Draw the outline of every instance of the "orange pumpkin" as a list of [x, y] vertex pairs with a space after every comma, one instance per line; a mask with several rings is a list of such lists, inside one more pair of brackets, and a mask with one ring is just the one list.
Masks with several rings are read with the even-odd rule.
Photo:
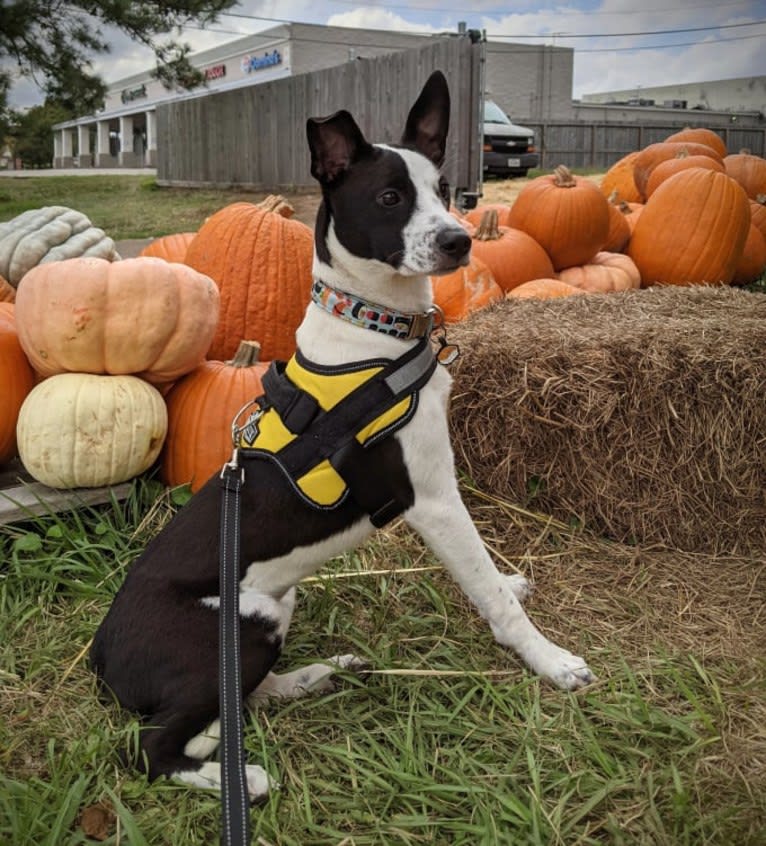
[[234, 203], [218, 211], [205, 222], [187, 250], [186, 264], [211, 277], [217, 283], [221, 297], [221, 308], [218, 326], [208, 353], [210, 359], [227, 360], [234, 356], [241, 338], [256, 337], [261, 339], [263, 359], [288, 359], [295, 350], [295, 332], [302, 319], [309, 301], [312, 281], [313, 237], [311, 230], [302, 223], [249, 203]]
[[594, 256], [588, 264], [582, 266], [567, 268], [556, 275], [561, 281], [587, 292], [604, 293], [640, 288], [641, 277], [638, 269], [633, 261], [626, 255], [603, 251]]
[[611, 252], [622, 252], [627, 244], [632, 230], [626, 218], [626, 214], [616, 205], [618, 196], [617, 191], [613, 191], [609, 198], [608, 204], [610, 224], [607, 239], [604, 245], [604, 250]]
[[641, 150], [634, 161], [633, 175], [635, 183], [642, 198], [647, 199], [647, 183], [652, 171], [660, 162], [676, 157], [679, 152], [683, 151], [689, 155], [703, 155], [713, 158], [717, 161], [722, 162], [721, 156], [708, 146], [692, 142], [659, 142], [649, 145]]
[[97, 258], [77, 258], [37, 265], [24, 276], [17, 289], [16, 316], [20, 341], [35, 370], [44, 377], [68, 371], [110, 375], [134, 374], [156, 383], [171, 381], [190, 371], [203, 360], [216, 327], [219, 302], [218, 290], [212, 280], [184, 265], [147, 256], [112, 262]]
[[465, 213], [464, 218], [476, 227], [480, 224], [485, 212], [492, 210], [497, 211], [498, 224], [502, 226], [510, 226], [509, 219], [511, 206], [507, 203], [487, 203], [478, 205], [473, 209], [469, 210]]
[[672, 134], [665, 139], [665, 142], [690, 142], [703, 144], [711, 148], [722, 158], [726, 156], [728, 152], [724, 140], [714, 131], [706, 128], [698, 127], [685, 127], [684, 129]]
[[636, 203], [621, 201], [616, 206], [619, 211], [624, 216], [629, 228], [631, 236], [644, 206], [644, 203]]
[[532, 280], [519, 286], [506, 294], [506, 298], [519, 298], [548, 299], [564, 297], [585, 293], [586, 292], [566, 283], [558, 279], [550, 278], [544, 278], [542, 279]]
[[639, 269], [644, 287], [655, 284], [691, 285], [703, 283], [714, 284], [728, 284], [733, 276], [747, 237], [750, 224], [749, 202], [741, 186], [725, 174], [709, 170], [693, 168], [676, 174], [661, 184], [647, 202], [637, 222], [627, 250]]
[[575, 176], [561, 164], [552, 174], [535, 178], [522, 189], [511, 209], [510, 225], [527, 233], [545, 249], [557, 271], [567, 267], [587, 263], [606, 243], [609, 232], [609, 212], [606, 198], [592, 180]]
[[139, 256], [145, 256], [161, 258], [167, 261], [183, 263], [189, 245], [195, 236], [196, 232], [185, 232], [159, 237], [146, 246], [140, 251]]
[[232, 456], [231, 424], [236, 414], [246, 403], [262, 394], [262, 377], [269, 365], [259, 361], [260, 346], [254, 341], [242, 341], [233, 360], [227, 362], [208, 360], [176, 383], [166, 397], [168, 412], [168, 432], [160, 462], [161, 474], [166, 484], [174, 486], [190, 483], [192, 491], [197, 491]]
[[642, 202], [642, 197], [636, 186], [633, 176], [633, 166], [639, 151], [634, 151], [620, 159], [608, 169], [601, 182], [600, 188], [605, 197], [610, 197], [616, 190], [618, 200], [629, 202]]
[[33, 370], [19, 342], [13, 312], [13, 306], [3, 303], [0, 309], [0, 395], [2, 399], [0, 406], [0, 464], [9, 460], [17, 454], [16, 429], [19, 412], [24, 400], [34, 386], [35, 379]]
[[13, 303], [15, 300], [16, 290], [4, 277], [0, 276], [0, 302], [8, 302]]
[[726, 173], [733, 178], [742, 186], [749, 198], [755, 199], [760, 195], [766, 194], [766, 159], [743, 151], [737, 154], [726, 156], [723, 161]]
[[731, 281], [731, 285], [746, 285], [759, 279], [766, 267], [766, 239], [757, 227], [751, 223], [743, 250]]
[[552, 276], [554, 272], [552, 264], [546, 252], [533, 238], [522, 231], [498, 225], [498, 215], [495, 209], [486, 211], [473, 237], [472, 255], [478, 258], [488, 266], [497, 284], [506, 292], [519, 285], [532, 279]]
[[452, 323], [461, 321], [471, 313], [503, 298], [503, 291], [495, 281], [487, 265], [479, 258], [472, 256], [468, 265], [446, 275], [431, 277], [434, 303], [443, 311], [445, 322]]
[[699, 167], [724, 173], [724, 165], [715, 159], [708, 156], [696, 155], [689, 155], [687, 151], [681, 150], [675, 157], [661, 162], [653, 168], [647, 181], [646, 194], [647, 198], [651, 196], [659, 185], [671, 176], [681, 171], [694, 167]]
[[766, 238], [766, 194], [758, 196], [755, 200], [750, 199], [751, 221]]

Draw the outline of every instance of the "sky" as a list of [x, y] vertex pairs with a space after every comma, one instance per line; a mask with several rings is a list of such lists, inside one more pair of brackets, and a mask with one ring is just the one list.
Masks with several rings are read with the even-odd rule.
[[[185, 28], [178, 39], [189, 43], [196, 52], [287, 21], [423, 33], [454, 31], [462, 20], [469, 28], [485, 30], [489, 40], [552, 44], [574, 48], [573, 98], [580, 98], [583, 94], [730, 78], [766, 75], [766, 0], [605, 0], [541, 0], [408, 0], [369, 0], [361, 3], [350, 0], [243, 0], [204, 32], [197, 28]], [[103, 30], [112, 48], [108, 55], [94, 57], [93, 67], [108, 83], [155, 66], [152, 52], [117, 31]], [[31, 106], [43, 100], [34, 82], [20, 78], [8, 98], [14, 107]]]

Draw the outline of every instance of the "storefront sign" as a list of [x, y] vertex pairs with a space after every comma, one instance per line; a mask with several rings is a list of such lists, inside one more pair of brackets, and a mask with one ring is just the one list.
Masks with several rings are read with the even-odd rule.
[[271, 52], [259, 57], [253, 56], [244, 56], [241, 62], [241, 68], [243, 73], [248, 74], [266, 68], [275, 66], [282, 63], [282, 55], [276, 49]]
[[121, 93], [121, 99], [122, 103], [128, 103], [138, 99], [144, 98], [148, 96], [146, 86], [147, 85], [143, 84], [135, 88], [129, 89], [124, 89]]
[[205, 79], [209, 81], [224, 78], [226, 75], [226, 67], [225, 63], [220, 65], [214, 66], [205, 69], [204, 72]]

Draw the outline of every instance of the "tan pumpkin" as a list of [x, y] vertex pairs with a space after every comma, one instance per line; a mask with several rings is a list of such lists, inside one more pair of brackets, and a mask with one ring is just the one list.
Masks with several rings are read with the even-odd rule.
[[722, 158], [726, 156], [728, 151], [724, 140], [714, 131], [706, 128], [698, 127], [685, 127], [684, 129], [672, 134], [665, 139], [665, 142], [680, 142], [684, 143], [689, 142], [704, 144], [712, 149]]
[[641, 196], [645, 200], [647, 196], [647, 188], [648, 180], [653, 170], [660, 162], [674, 158], [680, 153], [684, 152], [689, 155], [703, 155], [714, 159], [718, 162], [722, 162], [721, 156], [708, 146], [692, 142], [659, 142], [648, 146], [640, 150], [634, 162], [633, 174], [635, 183]]
[[766, 159], [743, 151], [739, 153], [726, 156], [723, 162], [727, 174], [733, 178], [742, 186], [749, 198], [755, 199], [760, 195], [766, 195]]
[[608, 169], [601, 182], [600, 188], [605, 197], [611, 197], [616, 190], [618, 200], [628, 202], [642, 202], [642, 197], [635, 183], [633, 176], [634, 163], [639, 151], [633, 151], [620, 159]]
[[586, 293], [584, 291], [555, 278], [532, 280], [517, 287], [507, 293], [505, 297], [512, 298], [551, 299], [572, 296]]
[[80, 258], [37, 266], [24, 277], [17, 291], [16, 314], [20, 341], [35, 370], [44, 377], [68, 371], [101, 374], [137, 374], [149, 381], [159, 383], [171, 381], [188, 372], [203, 361], [216, 327], [219, 304], [218, 290], [212, 280], [184, 265], [153, 258], [144, 257], [111, 262], [96, 258]]
[[626, 255], [603, 251], [594, 256], [588, 264], [582, 266], [567, 268], [556, 275], [561, 281], [587, 292], [598, 293], [607, 293], [640, 288], [641, 280], [640, 272], [630, 257]]
[[310, 298], [313, 257], [313, 234], [304, 223], [283, 217], [281, 213], [247, 203], [234, 203], [218, 211], [205, 222], [187, 249], [186, 263], [214, 280], [220, 290], [221, 300], [220, 319], [207, 356], [213, 360], [227, 360], [233, 357], [242, 338], [258, 338], [262, 345], [262, 354], [265, 360], [289, 358], [295, 350], [295, 332], [302, 319]]
[[551, 261], [544, 249], [530, 236], [524, 232], [508, 227], [499, 227], [497, 210], [491, 209], [486, 211], [473, 237], [472, 248], [472, 255], [481, 260], [488, 266], [496, 282], [504, 292], [532, 279], [552, 276], [554, 272]]
[[161, 475], [167, 485], [176, 486], [189, 483], [195, 493], [230, 458], [232, 450], [231, 425], [236, 414], [245, 404], [263, 393], [261, 378], [270, 364], [259, 360], [260, 345], [252, 341], [242, 341], [233, 360], [226, 362], [208, 360], [176, 383], [166, 397], [168, 412], [168, 432], [161, 458]]
[[695, 284], [729, 284], [733, 276], [747, 237], [750, 224], [750, 212], [748, 200], [741, 186], [726, 174], [709, 170], [693, 168], [676, 174], [661, 184], [647, 202], [636, 225], [626, 251], [640, 270], [643, 286], [658, 284], [690, 285]]
[[196, 235], [196, 232], [184, 232], [163, 236], [155, 239], [140, 251], [139, 256], [144, 257], [144, 256], [161, 258], [167, 261], [183, 263], [184, 262], [188, 246]]
[[695, 167], [713, 170], [721, 173], [725, 172], [723, 164], [710, 156], [694, 155], [689, 155], [686, 150], [682, 150], [673, 158], [661, 162], [653, 168], [647, 181], [646, 194], [647, 198], [651, 196], [659, 185], [667, 179], [679, 172]]
[[747, 285], [759, 279], [766, 268], [766, 239], [757, 227], [751, 223], [745, 243], [731, 281], [731, 285]]
[[468, 265], [446, 275], [431, 277], [433, 292], [433, 301], [442, 311], [446, 322], [451, 323], [461, 321], [471, 313], [503, 298], [503, 291], [495, 281], [487, 265], [477, 257], [472, 256]]
[[523, 187], [512, 207], [509, 219], [511, 227], [524, 231], [543, 247], [551, 259], [555, 270], [586, 263], [602, 248], [608, 237], [610, 220], [607, 200], [592, 180], [576, 176], [561, 164], [552, 174], [537, 177]]
[[13, 306], [4, 303], [0, 311], [0, 396], [2, 400], [0, 404], [0, 465], [16, 455], [16, 428], [19, 412], [24, 400], [34, 386], [34, 373], [19, 343], [13, 313]]
[[167, 418], [165, 404], [159, 392], [145, 381], [132, 376], [102, 376], [80, 373], [66, 373], [44, 380], [29, 392], [20, 410], [17, 428], [19, 454], [26, 469], [37, 480], [53, 488], [96, 487], [125, 481], [148, 469], [159, 455], [166, 434]]

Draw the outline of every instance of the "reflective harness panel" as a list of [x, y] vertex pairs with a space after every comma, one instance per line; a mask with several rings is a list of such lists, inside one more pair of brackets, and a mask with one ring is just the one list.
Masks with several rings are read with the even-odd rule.
[[427, 383], [436, 366], [436, 359], [427, 336], [398, 359], [371, 359], [335, 366], [323, 366], [307, 360], [299, 351], [286, 363], [273, 362], [263, 379], [264, 395], [256, 400], [259, 407], [236, 432], [239, 455], [244, 459], [266, 459], [277, 463], [297, 494], [306, 502], [317, 509], [334, 509], [350, 496], [369, 514], [374, 525], [384, 525], [405, 509], [390, 490], [371, 489], [365, 467], [370, 459], [369, 448], [403, 427], [412, 417], [417, 407], [419, 390]]

